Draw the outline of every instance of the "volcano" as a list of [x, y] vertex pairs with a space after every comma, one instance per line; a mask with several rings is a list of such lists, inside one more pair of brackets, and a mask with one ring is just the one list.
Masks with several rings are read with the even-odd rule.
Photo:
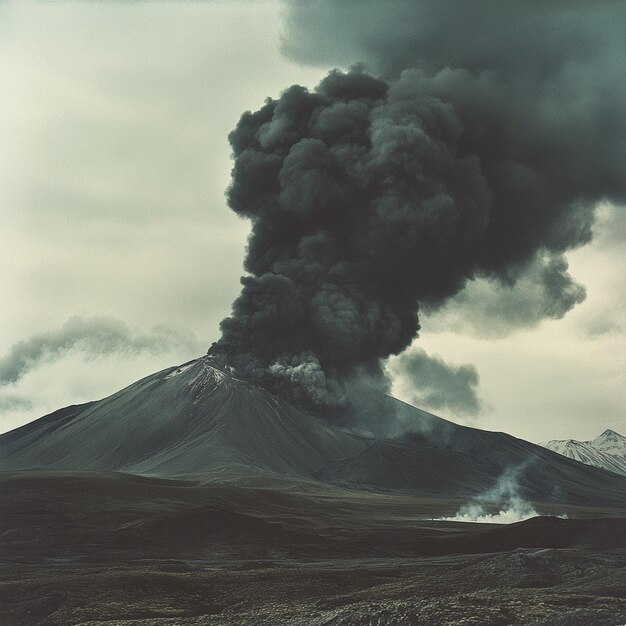
[[[561, 624], [610, 623], [625, 619], [623, 554], [626, 523], [626, 477], [579, 462], [509, 435], [460, 426], [374, 391], [359, 400], [378, 424], [401, 424], [395, 435], [361, 431], [335, 425], [219, 368], [208, 356], [151, 375], [100, 401], [64, 408], [0, 437], [0, 565], [8, 564], [0, 605], [1, 622], [22, 626], [85, 623], [154, 623], [246, 625], [269, 624], [451, 624], [470, 614], [473, 623], [542, 623], [539, 618], [565, 617]], [[538, 517], [506, 526], [449, 521], [467, 503], [478, 502], [492, 514], [514, 499], [528, 499], [541, 515], [566, 515], [574, 518]]]
[[163, 478], [191, 478], [204, 481], [259, 476], [322, 483], [360, 489], [446, 497], [472, 497], [495, 489], [502, 476], [513, 471], [516, 494], [535, 501], [594, 506], [626, 506], [626, 478], [591, 467], [510, 435], [460, 426], [384, 395], [371, 392], [382, 421], [400, 420], [405, 432], [395, 438], [361, 434], [334, 426], [329, 422], [303, 412], [261, 388], [233, 376], [215, 366], [208, 356], [150, 375], [100, 401], [64, 408], [0, 437], [0, 470], [55, 469], [112, 471]]

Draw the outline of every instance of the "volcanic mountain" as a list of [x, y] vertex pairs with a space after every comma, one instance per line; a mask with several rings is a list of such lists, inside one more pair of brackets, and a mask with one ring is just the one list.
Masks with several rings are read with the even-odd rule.
[[301, 411], [259, 387], [236, 378], [214, 366], [210, 358], [205, 357], [148, 376], [105, 399], [59, 410], [0, 437], [0, 470], [59, 469], [114, 471], [165, 478], [191, 478], [206, 481], [259, 475], [299, 481], [312, 481], [372, 490], [394, 491], [420, 495], [468, 497], [498, 491], [505, 476], [508, 490], [533, 500], [597, 506], [626, 506], [626, 478], [581, 463], [507, 434], [483, 431], [454, 424], [389, 397], [371, 393], [382, 421], [403, 423], [404, 434], [395, 438], [366, 435], [343, 429]]
[[602, 468], [619, 474], [626, 475], [626, 437], [612, 430], [608, 429], [592, 441], [562, 440], [553, 440], [539, 444], [548, 449], [591, 466]]

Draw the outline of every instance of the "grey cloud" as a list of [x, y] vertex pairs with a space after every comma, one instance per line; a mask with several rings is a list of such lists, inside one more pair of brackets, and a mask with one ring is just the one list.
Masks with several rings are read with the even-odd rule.
[[554, 319], [560, 319], [574, 306], [585, 299], [586, 292], [583, 286], [575, 283], [567, 272], [568, 266], [567, 261], [561, 256], [554, 256], [549, 258], [541, 270], [539, 281], [545, 297], [545, 305], [540, 314], [546, 317]]
[[471, 364], [455, 365], [447, 363], [438, 355], [429, 355], [422, 349], [418, 348], [393, 359], [389, 367], [403, 396], [407, 401], [420, 407], [436, 411], [450, 412], [458, 416], [475, 416], [481, 411], [482, 403], [477, 394], [479, 376], [475, 367]]
[[30, 399], [14, 394], [4, 394], [0, 396], [0, 412], [6, 412], [26, 410], [32, 409], [34, 407], [34, 403]]
[[42, 364], [60, 359], [69, 351], [78, 351], [92, 357], [114, 354], [136, 355], [144, 353], [155, 354], [169, 351], [182, 345], [193, 351], [198, 351], [198, 342], [191, 331], [177, 329], [163, 325], [155, 326], [148, 331], [143, 331], [131, 328], [123, 322], [111, 317], [93, 317], [85, 318], [74, 316], [67, 320], [60, 329], [35, 335], [27, 339], [14, 344], [6, 355], [0, 359], [0, 385], [7, 385], [16, 382], [30, 371]]
[[598, 314], [587, 320], [584, 329], [588, 337], [594, 339], [601, 336], [613, 333], [622, 332], [624, 327], [613, 318], [610, 313], [605, 312], [604, 314]]
[[[534, 76], [542, 78], [559, 72], [566, 64], [583, 64], [593, 57], [606, 56], [616, 63], [620, 60], [615, 54], [624, 43], [620, 39], [623, 33], [626, 9], [620, 0], [449, 0], [394, 0], [384, 3], [374, 0], [319, 0], [314, 3], [303, 0], [286, 0], [287, 15], [282, 51], [299, 62], [325, 65], [349, 65], [359, 61], [369, 64], [374, 70], [391, 74], [409, 67], [423, 67], [430, 75], [445, 67], [464, 68], [474, 73], [486, 70], [508, 75], [516, 81]], [[595, 38], [600, 32], [605, 36]]]
[[454, 330], [461, 333], [486, 337], [502, 337], [519, 329], [534, 327], [545, 319], [560, 319], [577, 304], [585, 300], [586, 290], [569, 275], [567, 261], [560, 255], [540, 256], [524, 267], [517, 269], [514, 275], [505, 276], [502, 281], [479, 279], [469, 282], [463, 290], [440, 306], [424, 307], [422, 319], [425, 331]]

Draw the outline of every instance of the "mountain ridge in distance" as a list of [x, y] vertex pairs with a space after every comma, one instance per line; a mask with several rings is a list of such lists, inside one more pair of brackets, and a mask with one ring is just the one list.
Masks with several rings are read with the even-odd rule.
[[300, 410], [261, 388], [241, 380], [213, 366], [210, 358], [202, 357], [179, 366], [168, 368], [139, 380], [111, 396], [95, 402], [65, 408], [0, 436], [0, 470], [59, 469], [112, 471], [165, 478], [189, 478], [213, 481], [231, 477], [274, 476], [289, 480], [310, 481], [361, 489], [447, 497], [476, 497], [486, 493], [496, 493], [504, 476], [509, 481], [508, 490], [530, 500], [560, 503], [620, 507], [626, 506], [626, 479], [611, 472], [593, 468], [507, 434], [459, 426], [390, 397], [372, 392], [381, 419], [398, 419], [407, 431], [394, 439], [348, 431]]
[[608, 428], [600, 435], [593, 440], [587, 441], [580, 441], [571, 439], [565, 440], [552, 440], [538, 444], [548, 449], [591, 466], [597, 467], [626, 476], [626, 437]]

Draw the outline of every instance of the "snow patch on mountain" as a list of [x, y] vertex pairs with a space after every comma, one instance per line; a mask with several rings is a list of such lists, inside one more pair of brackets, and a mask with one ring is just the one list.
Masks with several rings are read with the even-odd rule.
[[538, 444], [562, 455], [592, 466], [608, 470], [619, 474], [626, 475], [626, 437], [612, 430], [608, 429], [592, 441], [562, 440], [553, 440]]
[[178, 376], [187, 370], [193, 367], [195, 363], [195, 361], [193, 361], [189, 363], [178, 367], [165, 376], [166, 379], [174, 378], [174, 377]]

